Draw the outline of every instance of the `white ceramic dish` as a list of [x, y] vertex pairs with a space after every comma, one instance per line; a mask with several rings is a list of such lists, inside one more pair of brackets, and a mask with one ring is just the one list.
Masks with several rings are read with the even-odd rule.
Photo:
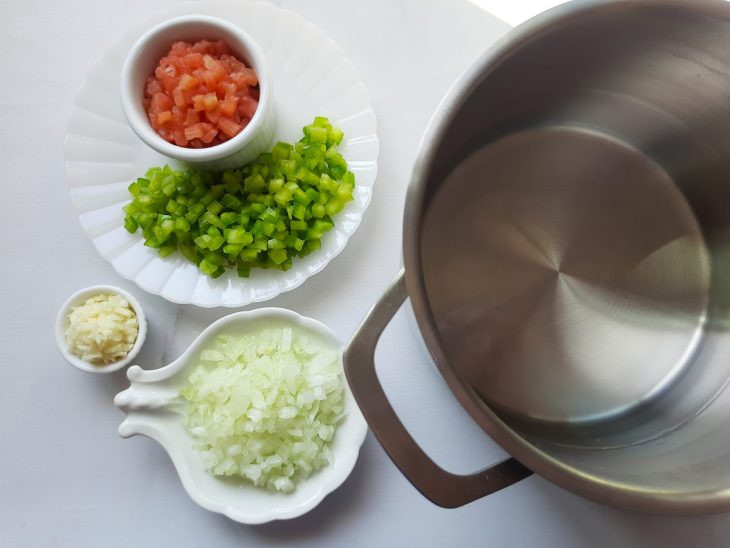
[[278, 326], [293, 326], [341, 350], [341, 344], [334, 333], [321, 323], [288, 310], [275, 308], [262, 308], [251, 311], [233, 313], [211, 324], [176, 361], [159, 369], [146, 371], [134, 365], [126, 372], [131, 383], [129, 388], [116, 396], [114, 403], [128, 415], [119, 427], [119, 434], [125, 438], [140, 434], [157, 441], [169, 454], [185, 489], [194, 501], [206, 509], [223, 514], [238, 522], [252, 524], [297, 517], [312, 509], [329, 493], [341, 485], [353, 469], [367, 431], [367, 425], [354, 400], [343, 374], [346, 415], [338, 427], [331, 447], [335, 461], [298, 484], [296, 491], [290, 494], [275, 493], [246, 484], [218, 479], [205, 471], [202, 461], [183, 425], [185, 408], [178, 391], [187, 383], [188, 376], [197, 363], [199, 350], [220, 333], [231, 330], [241, 333]]
[[[77, 97], [69, 122], [65, 146], [67, 183], [82, 226], [101, 255], [110, 262], [116, 271], [145, 290], [173, 302], [208, 307], [224, 306], [237, 307], [267, 300], [299, 286], [309, 277], [319, 272], [341, 251], [358, 226], [370, 201], [377, 171], [378, 143], [376, 121], [369, 94], [354, 66], [346, 59], [342, 49], [326, 37], [322, 31], [296, 14], [265, 2], [204, 0], [180, 5], [152, 16], [145, 24], [132, 30], [103, 54], [102, 59], [92, 70]], [[144, 31], [156, 23], [187, 14], [208, 15], [222, 18], [245, 29], [260, 46], [267, 59], [274, 90], [274, 107], [277, 118], [274, 140], [293, 142], [300, 138], [301, 128], [318, 115], [326, 116], [346, 134], [340, 149], [356, 177], [355, 199], [337, 216], [335, 228], [323, 237], [321, 250], [295, 262], [295, 267], [286, 272], [255, 269], [249, 279], [241, 279], [232, 271], [213, 281], [199, 272], [195, 266], [176, 254], [164, 259], [145, 246], [140, 235], [131, 235], [124, 230], [122, 207], [129, 199], [127, 185], [150, 167], [171, 161], [140, 142], [126, 122], [118, 94], [122, 64], [129, 49]]]
[[[147, 331], [147, 325], [145, 313], [140, 304], [135, 297], [123, 289], [108, 285], [98, 285], [88, 287], [78, 291], [69, 297], [62, 305], [57, 316], [55, 326], [55, 336], [58, 347], [65, 359], [76, 368], [86, 372], [97, 373], [110, 373], [120, 370], [128, 365], [135, 359], [145, 342]], [[92, 296], [106, 293], [119, 295], [126, 299], [138, 317], [138, 334], [134, 345], [125, 358], [107, 365], [93, 365], [70, 353], [66, 339], [65, 334], [69, 324], [68, 318], [71, 308], [79, 305]]]
[[[140, 139], [160, 154], [207, 169], [224, 169], [238, 167], [252, 161], [269, 147], [274, 132], [275, 116], [273, 103], [271, 78], [265, 56], [253, 38], [239, 27], [218, 18], [199, 15], [189, 15], [171, 19], [150, 28], [130, 49], [123, 67], [120, 87], [122, 108], [130, 126]], [[237, 135], [224, 143], [212, 147], [199, 149], [180, 147], [161, 138], [151, 126], [142, 102], [146, 78], [152, 74], [160, 58], [165, 55], [173, 43], [180, 40], [194, 42], [203, 39], [223, 39], [237, 57], [253, 68], [258, 76], [260, 93], [259, 105], [250, 123]]]

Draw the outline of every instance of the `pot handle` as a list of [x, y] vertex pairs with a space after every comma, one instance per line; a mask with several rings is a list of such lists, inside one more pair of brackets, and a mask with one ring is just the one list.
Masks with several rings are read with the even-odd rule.
[[513, 484], [531, 474], [530, 470], [513, 458], [509, 458], [475, 473], [468, 475], [453, 474], [441, 468], [428, 457], [410, 435], [395, 413], [384, 392], [375, 372], [374, 353], [379, 339], [383, 331], [407, 297], [404, 268], [397, 276], [379, 300], [369, 312], [344, 351], [344, 369], [353, 394], [376, 437], [395, 464], [411, 483], [427, 498], [439, 506], [453, 508], [461, 506]]

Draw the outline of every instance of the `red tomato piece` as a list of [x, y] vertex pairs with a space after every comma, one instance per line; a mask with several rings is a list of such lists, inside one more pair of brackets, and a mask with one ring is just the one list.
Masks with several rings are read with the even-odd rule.
[[215, 56], [220, 57], [226, 56], [230, 54], [229, 46], [222, 40], [218, 40], [211, 45], [211, 51]]
[[169, 55], [171, 56], [175, 55], [176, 56], [184, 55], [189, 47], [185, 42], [179, 41], [174, 43], [171, 47]]
[[210, 111], [204, 111], [205, 116], [207, 120], [208, 120], [213, 124], [217, 124], [217, 123], [220, 118], [222, 113], [223, 113], [221, 109], [217, 108]]
[[173, 133], [173, 137], [175, 144], [182, 147], [186, 147], [188, 143], [183, 131], [179, 129], [176, 129]]
[[179, 107], [179, 108], [183, 108], [187, 106], [187, 101], [183, 90], [178, 86], [173, 92], [173, 98], [175, 105]]
[[203, 104], [206, 111], [212, 111], [218, 107], [219, 101], [217, 96], [214, 92], [204, 94], [203, 99]]
[[230, 117], [237, 110], [238, 106], [239, 98], [232, 96], [227, 96], [224, 101], [220, 105], [220, 112], [224, 115]]
[[186, 109], [186, 116], [183, 125], [185, 128], [196, 125], [200, 122], [200, 116], [198, 112], [192, 109]]
[[234, 95], [237, 89], [235, 84], [227, 80], [224, 80], [218, 84], [216, 90], [218, 95], [220, 99], [224, 99], [230, 97]]
[[201, 139], [203, 143], [208, 144], [212, 142], [214, 138], [218, 135], [219, 131], [215, 128], [214, 128], [205, 133]]
[[258, 106], [258, 101], [249, 96], [244, 96], [239, 99], [239, 107], [241, 114], [249, 118], [253, 118]]
[[152, 98], [150, 109], [153, 111], [158, 112], [171, 109], [173, 105], [168, 95], [161, 93], [156, 93]]
[[183, 61], [188, 68], [195, 69], [202, 67], [202, 53], [192, 52], [187, 54], [183, 56]]
[[179, 87], [183, 90], [187, 91], [191, 90], [195, 88], [199, 85], [199, 81], [193, 76], [187, 73], [182, 75], [179, 83]]
[[164, 90], [159, 80], [152, 76], [147, 78], [146, 89], [146, 94], [150, 97], [154, 96], [157, 93], [162, 93]]
[[211, 124], [198, 123], [189, 126], [184, 129], [184, 137], [190, 141], [194, 139], [198, 139], [207, 133], [209, 127], [213, 127], [209, 125]]
[[236, 136], [235, 135], [240, 132], [241, 128], [240, 124], [236, 123], [232, 118], [223, 117], [219, 119], [217, 124], [217, 128], [222, 132], [230, 137]]
[[172, 120], [172, 112], [170, 111], [162, 111], [164, 112], [160, 112], [157, 116], [157, 123], [160, 125], [166, 124]]
[[202, 53], [204, 54], [208, 52], [210, 46], [210, 42], [206, 40], [200, 40], [191, 46], [189, 49], [194, 52]]

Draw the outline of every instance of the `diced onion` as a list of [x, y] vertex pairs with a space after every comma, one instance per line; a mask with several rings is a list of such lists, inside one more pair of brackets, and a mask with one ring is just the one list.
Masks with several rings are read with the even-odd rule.
[[200, 364], [195, 367], [181, 393], [187, 404], [186, 427], [208, 471], [215, 475], [242, 477], [257, 486], [284, 492], [293, 492], [298, 482], [332, 461], [331, 443], [344, 412], [343, 390], [339, 352], [320, 344], [311, 342], [308, 337], [287, 327], [282, 329], [268, 329], [255, 334], [219, 336], [212, 345], [200, 352]]

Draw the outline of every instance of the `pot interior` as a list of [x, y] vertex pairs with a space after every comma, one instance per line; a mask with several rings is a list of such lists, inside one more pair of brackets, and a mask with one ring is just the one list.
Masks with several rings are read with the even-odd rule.
[[667, 499], [730, 489], [730, 397], [722, 391], [730, 378], [730, 8], [713, 2], [649, 2], [604, 3], [578, 9], [554, 23], [523, 34], [489, 63], [439, 137], [422, 184], [425, 198], [418, 233], [418, 259], [423, 283], [421, 328], [436, 361], [531, 445], [561, 462], [571, 472]]

